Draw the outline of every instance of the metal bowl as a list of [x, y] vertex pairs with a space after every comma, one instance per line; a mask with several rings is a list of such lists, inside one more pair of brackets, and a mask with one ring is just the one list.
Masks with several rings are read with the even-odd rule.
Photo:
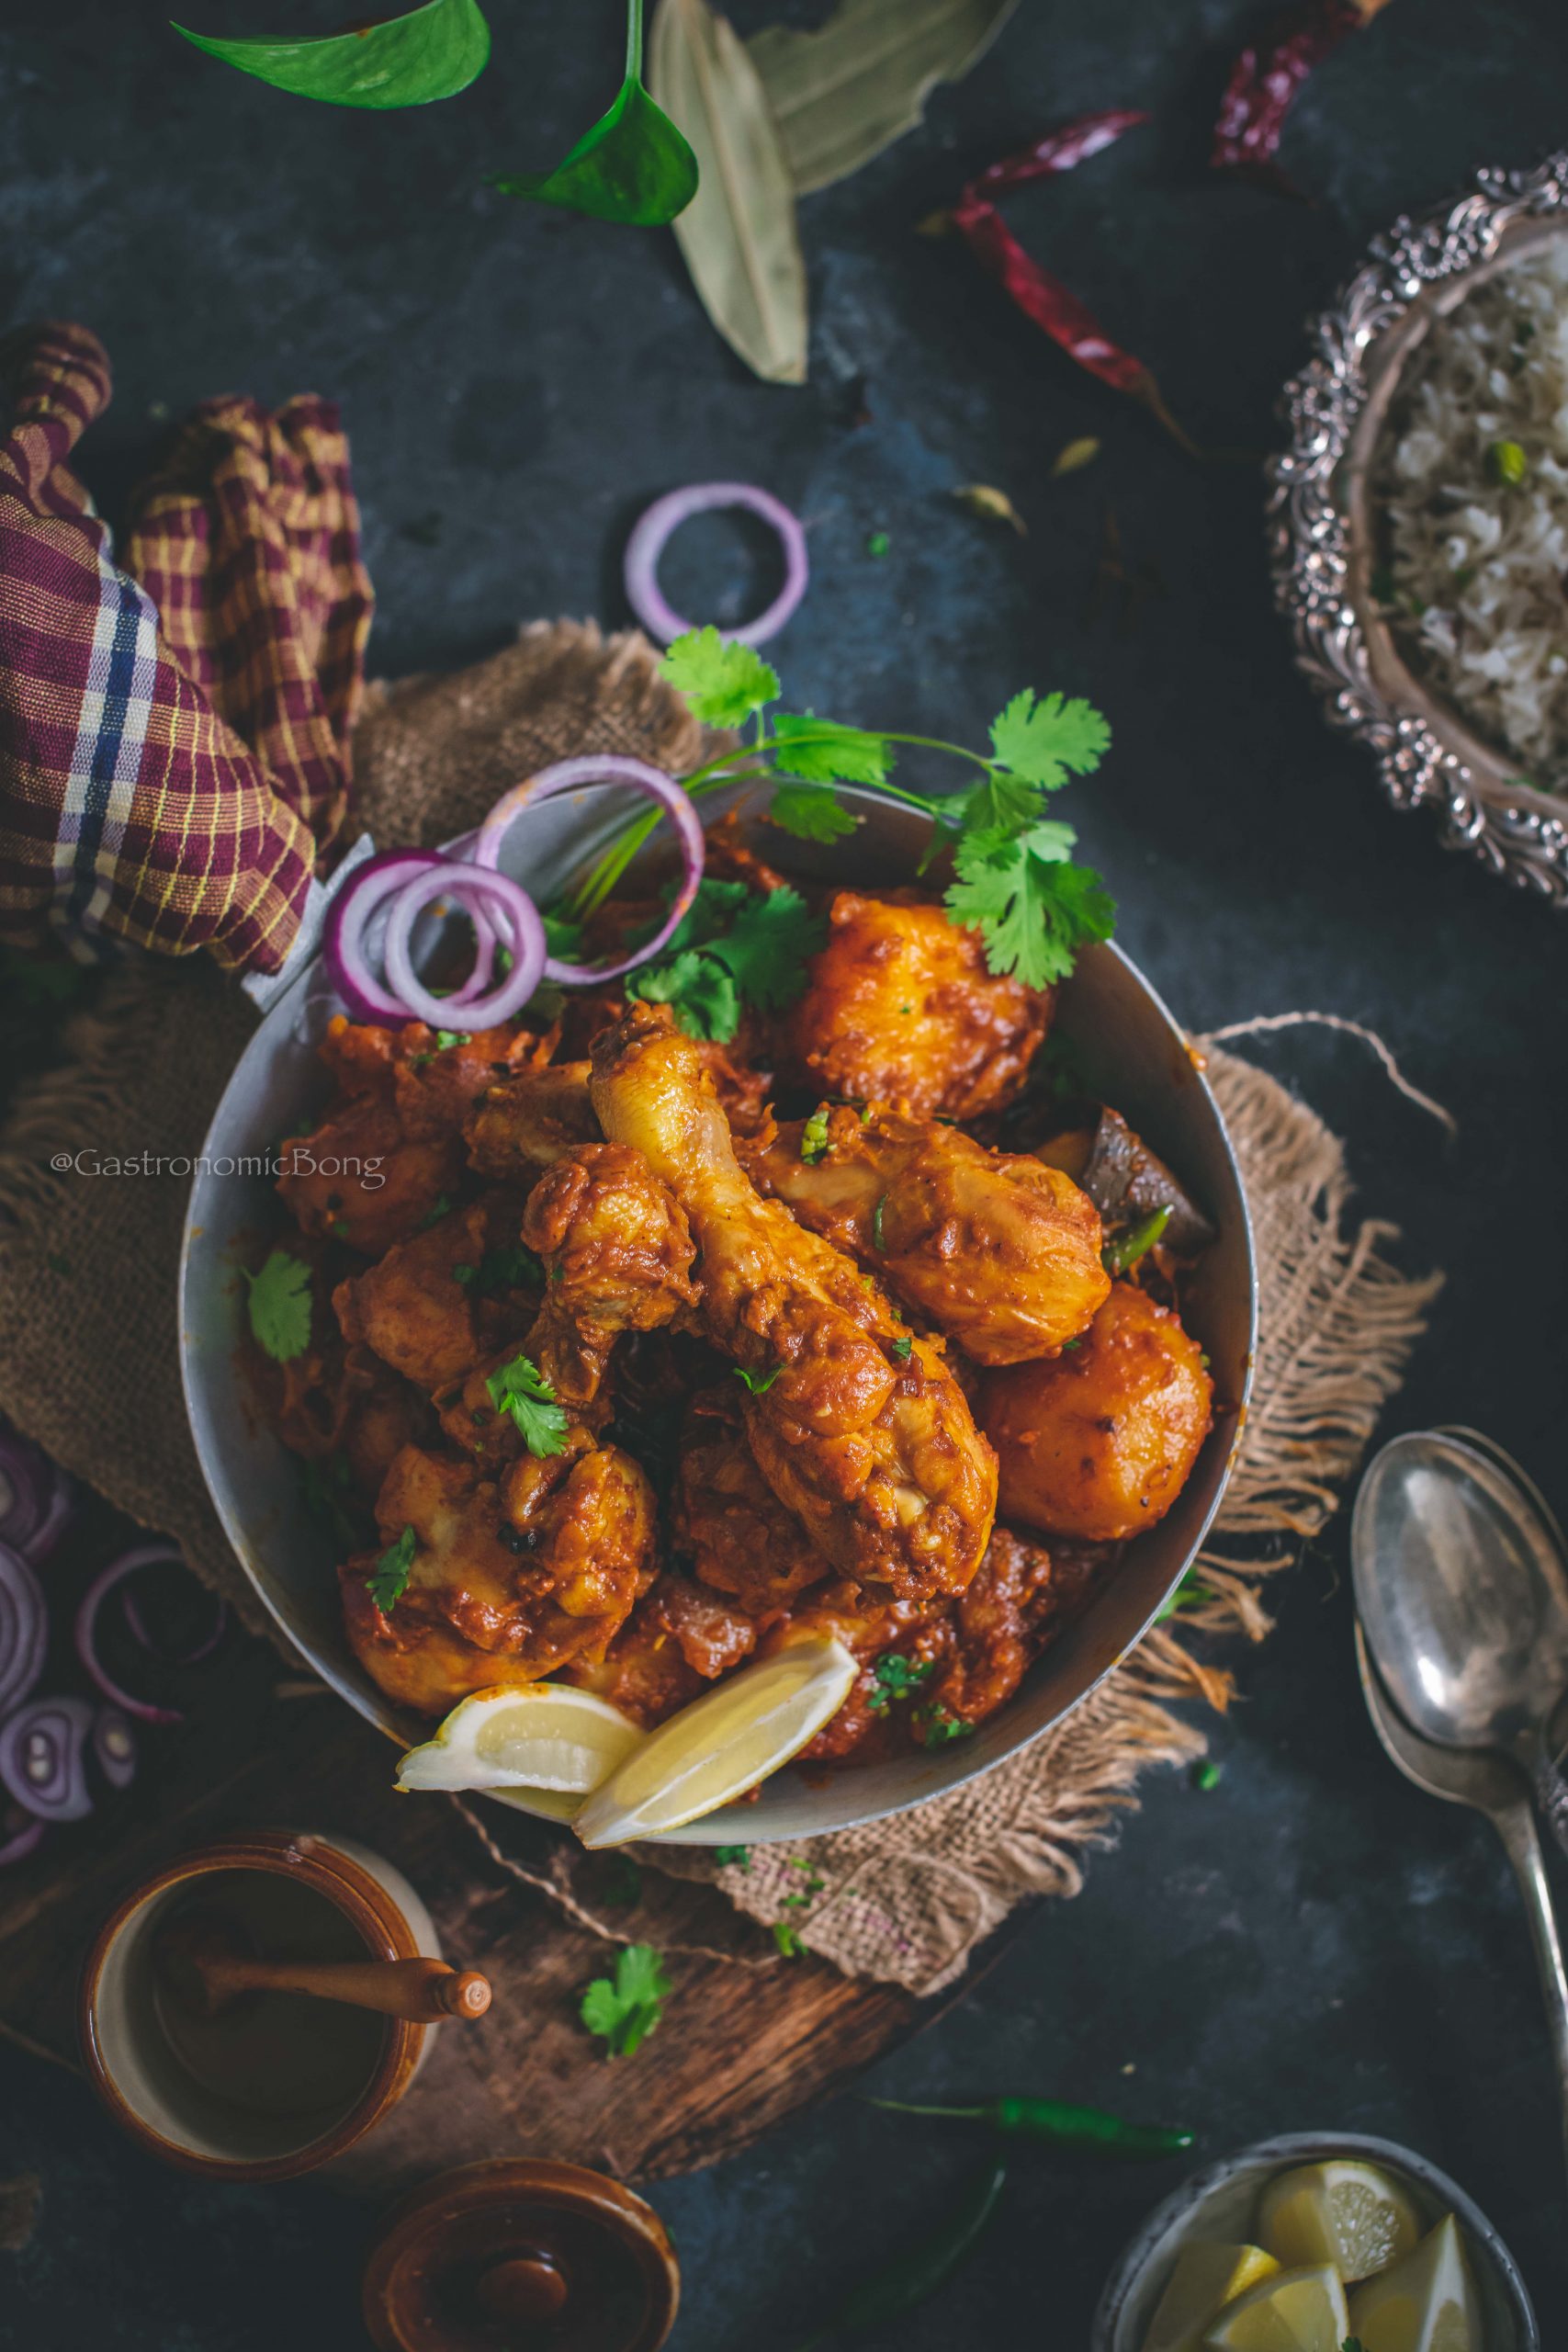
[[1469, 850], [1500, 877], [1559, 906], [1568, 902], [1568, 808], [1519, 778], [1517, 760], [1482, 738], [1408, 667], [1371, 592], [1377, 559], [1370, 489], [1372, 456], [1406, 361], [1434, 326], [1489, 275], [1568, 229], [1568, 150], [1529, 172], [1478, 171], [1470, 191], [1423, 214], [1402, 217], [1370, 246], [1369, 258], [1312, 329], [1316, 356], [1281, 395], [1291, 447], [1269, 463], [1270, 558], [1277, 599], [1292, 626], [1298, 662], [1325, 697], [1328, 718], [1374, 752], [1385, 792], [1397, 808], [1431, 808], [1438, 816], [1446, 846]]
[[1258, 2198], [1269, 2177], [1286, 2169], [1342, 2156], [1370, 2162], [1399, 2177], [1409, 2192], [1426, 2228], [1452, 2211], [1464, 2235], [1481, 2304], [1486, 2352], [1540, 2352], [1540, 2336], [1529, 2293], [1515, 2259], [1492, 2222], [1463, 2189], [1427, 2158], [1393, 2142], [1368, 2135], [1318, 2132], [1284, 2135], [1245, 2148], [1194, 2175], [1152, 2212], [1131, 2241], [1109, 2279], [1093, 2324], [1089, 2352], [1142, 2352], [1150, 2322], [1181, 2247], [1191, 2242], [1250, 2243]]
[[[774, 1776], [753, 1804], [718, 1813], [674, 1836], [692, 1845], [797, 1838], [884, 1817], [947, 1792], [985, 1771], [1060, 1723], [1137, 1644], [1189, 1567], [1218, 1506], [1230, 1470], [1250, 1382], [1256, 1317], [1251, 1236], [1241, 1182], [1219, 1112], [1185, 1037], [1146, 980], [1114, 945], [1092, 945], [1062, 991], [1055, 1027], [1081, 1056], [1087, 1076], [1172, 1168], [1215, 1226], [1217, 1236], [1190, 1286], [1183, 1317], [1209, 1354], [1223, 1410], [1179, 1499], [1160, 1523], [1133, 1543], [1105, 1589], [1040, 1658], [1011, 1702], [963, 1743], [807, 1780], [792, 1770]], [[359, 1667], [342, 1633], [332, 1546], [306, 1507], [298, 1464], [258, 1418], [244, 1378], [244, 1265], [282, 1222], [265, 1165], [278, 1139], [311, 1125], [329, 1091], [315, 1049], [337, 1004], [314, 958], [272, 1003], [234, 1071], [208, 1135], [188, 1206], [181, 1265], [181, 1367], [195, 1443], [214, 1503], [244, 1570], [277, 1623], [326, 1682], [368, 1720], [405, 1746], [429, 1728], [389, 1702]], [[886, 887], [914, 878], [929, 829], [920, 817], [867, 794], [855, 794], [864, 820], [849, 842], [830, 848], [792, 843], [791, 867], [800, 877]], [[588, 792], [547, 802], [529, 818], [527, 885], [543, 899], [559, 888], [608, 828]], [[744, 831], [758, 823], [741, 794], [709, 805], [739, 807]], [[782, 836], [772, 828], [756, 842], [776, 862]]]

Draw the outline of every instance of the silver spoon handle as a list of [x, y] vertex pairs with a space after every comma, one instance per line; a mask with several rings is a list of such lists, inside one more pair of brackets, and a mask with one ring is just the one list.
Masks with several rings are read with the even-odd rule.
[[1529, 1804], [1522, 1799], [1490, 1813], [1516, 1874], [1523, 1899], [1544, 1996], [1562, 2123], [1565, 2156], [1568, 2160], [1568, 1976], [1539, 1836]]

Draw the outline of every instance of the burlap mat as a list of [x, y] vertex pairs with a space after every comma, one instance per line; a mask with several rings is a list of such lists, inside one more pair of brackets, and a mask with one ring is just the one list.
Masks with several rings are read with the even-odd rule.
[[[1240, 1162], [1255, 1222], [1261, 1292], [1261, 1340], [1243, 1452], [1201, 1569], [1216, 1600], [1149, 1637], [1126, 1666], [1056, 1732], [967, 1788], [887, 1823], [791, 1848], [765, 1847], [724, 1871], [699, 1854], [642, 1852], [671, 1874], [713, 1878], [739, 1909], [767, 1924], [788, 1920], [812, 1951], [843, 1970], [929, 1994], [958, 1975], [974, 1948], [1024, 1897], [1077, 1892], [1086, 1847], [1104, 1840], [1143, 1770], [1200, 1756], [1203, 1734], [1169, 1711], [1173, 1699], [1226, 1703], [1231, 1678], [1189, 1645], [1220, 1633], [1261, 1639], [1269, 1623], [1258, 1591], [1324, 1525], [1393, 1391], [1440, 1277], [1410, 1281], [1383, 1254], [1392, 1227], [1345, 1222], [1349, 1188], [1340, 1143], [1268, 1075], [1216, 1049], [1208, 1067]], [[117, 1506], [179, 1542], [192, 1565], [254, 1630], [272, 1633], [209, 1505], [188, 1434], [178, 1377], [175, 1282], [189, 1164], [255, 1015], [215, 970], [143, 962], [127, 967], [70, 1035], [70, 1063], [25, 1092], [0, 1143], [0, 1409]], [[474, 823], [502, 787], [548, 760], [576, 750], [626, 751], [675, 767], [697, 757], [701, 730], [658, 680], [646, 642], [568, 623], [527, 628], [515, 645], [470, 671], [374, 693], [355, 741], [358, 815], [380, 843], [434, 841]], [[573, 1892], [570, 1842], [547, 1881], [505, 1852], [504, 1832], [462, 1809], [495, 1857], [604, 1935], [625, 1937], [625, 1924], [596, 1918]], [[112, 1159], [145, 1172], [94, 1173]]]

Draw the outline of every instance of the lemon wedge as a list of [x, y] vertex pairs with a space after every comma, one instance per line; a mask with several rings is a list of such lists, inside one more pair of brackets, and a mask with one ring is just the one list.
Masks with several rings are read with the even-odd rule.
[[396, 1783], [400, 1789], [457, 1791], [525, 1789], [557, 1796], [572, 1808], [611, 1774], [645, 1736], [640, 1728], [609, 1702], [590, 1691], [565, 1685], [543, 1683], [499, 1688], [468, 1696], [446, 1716], [431, 1740], [406, 1752], [400, 1764]]
[[732, 1675], [656, 1727], [625, 1759], [582, 1807], [573, 1826], [589, 1848], [606, 1847], [678, 1828], [746, 1792], [790, 1759], [839, 1711], [859, 1670], [852, 1654], [837, 1638], [818, 1636], [791, 1645]]
[[1344, 2288], [1337, 2271], [1328, 2263], [1282, 2271], [1269, 2277], [1225, 2307], [1201, 2340], [1205, 2352], [1340, 2352], [1349, 2329]]
[[1257, 2284], [1277, 2274], [1280, 2267], [1274, 2257], [1257, 2245], [1196, 2242], [1183, 2247], [1151, 2322], [1142, 2352], [1200, 2352], [1205, 2328], [1227, 2304]]
[[1418, 2215], [1406, 2192], [1382, 2169], [1362, 2161], [1341, 2159], [1300, 2167], [1278, 2176], [1265, 2189], [1258, 2209], [1258, 2233], [1262, 2244], [1287, 2267], [1332, 2263], [1347, 2286], [1372, 2274], [1413, 2251], [1421, 2233]]
[[1360, 2339], [1365, 2352], [1480, 2352], [1482, 2338], [1479, 2305], [1458, 2224], [1451, 2214], [1437, 2225], [1410, 2255], [1358, 2287], [1350, 2301], [1350, 2329]]

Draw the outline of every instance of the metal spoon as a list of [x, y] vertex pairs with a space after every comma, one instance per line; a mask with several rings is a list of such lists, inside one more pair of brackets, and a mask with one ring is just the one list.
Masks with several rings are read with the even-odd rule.
[[1568, 1850], [1568, 1782], [1557, 1767], [1548, 1740], [1551, 1720], [1568, 1688], [1568, 1566], [1557, 1523], [1526, 1476], [1495, 1442], [1469, 1432], [1438, 1430], [1396, 1437], [1379, 1453], [1362, 1480], [1352, 1521], [1352, 1566], [1358, 1610], [1380, 1672], [1407, 1724], [1438, 1747], [1510, 1754], [1527, 1776], [1558, 1841]]
[[1418, 1736], [1403, 1718], [1379, 1676], [1362, 1626], [1356, 1628], [1357, 1663], [1369, 1713], [1382, 1747], [1397, 1768], [1419, 1789], [1446, 1801], [1469, 1804], [1487, 1815], [1503, 1843], [1521, 1891], [1543, 1991], [1562, 2114], [1565, 2155], [1568, 2160], [1568, 1981], [1540, 1845], [1525, 1783], [1515, 1766], [1498, 1755], [1439, 1746]]

